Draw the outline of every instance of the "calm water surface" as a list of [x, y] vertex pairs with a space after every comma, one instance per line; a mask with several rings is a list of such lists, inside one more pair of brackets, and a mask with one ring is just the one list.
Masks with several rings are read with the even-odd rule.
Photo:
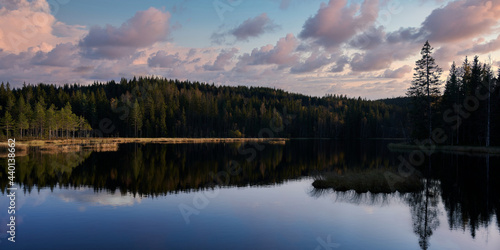
[[[16, 184], [20, 189], [16, 198], [16, 243], [7, 242], [8, 205], [7, 200], [6, 159], [0, 159], [0, 172], [2, 193], [0, 201], [0, 249], [296, 249], [500, 249], [500, 168], [500, 159], [496, 157], [446, 154], [435, 154], [411, 172], [397, 170], [401, 157], [408, 159], [408, 153], [390, 152], [383, 142], [346, 143], [324, 140], [292, 140], [285, 145], [265, 144], [186, 144], [182, 145], [138, 144], [121, 145], [117, 152], [85, 152], [50, 154], [34, 151], [17, 159]], [[319, 190], [312, 186], [314, 179], [335, 176], [351, 180], [363, 176], [363, 189], [356, 183], [347, 182], [348, 188]], [[418, 182], [418, 189], [380, 193], [376, 186], [380, 179], [403, 185]]]

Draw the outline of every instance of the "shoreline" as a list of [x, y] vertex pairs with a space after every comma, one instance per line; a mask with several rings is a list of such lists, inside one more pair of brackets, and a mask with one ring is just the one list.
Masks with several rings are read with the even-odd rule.
[[[38, 139], [16, 140], [16, 152], [22, 153], [27, 151], [31, 148], [37, 148], [46, 152], [73, 152], [87, 149], [99, 151], [116, 151], [119, 144], [136, 143], [146, 144], [146, 143], [169, 144], [187, 144], [191, 143], [195, 144], [204, 143], [227, 143], [250, 142], [259, 142], [273, 144], [284, 144], [291, 139], [285, 138], [76, 138], [74, 139]], [[7, 142], [0, 142], [0, 156], [8, 150]]]
[[[473, 154], [489, 154], [500, 155], [500, 147], [473, 146], [461, 145], [457, 146], [445, 145], [435, 145], [435, 151], [438, 152], [450, 153]], [[420, 145], [394, 143], [389, 143], [388, 147], [390, 151], [403, 152], [407, 152], [415, 150], [422, 150]]]

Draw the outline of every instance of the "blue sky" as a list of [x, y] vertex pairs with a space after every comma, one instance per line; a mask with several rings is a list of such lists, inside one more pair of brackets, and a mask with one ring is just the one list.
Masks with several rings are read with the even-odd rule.
[[0, 80], [19, 87], [23, 82], [36, 83], [89, 83], [142, 75], [151, 75], [228, 85], [238, 85], [276, 87], [309, 95], [342, 94], [354, 97], [359, 96], [374, 99], [404, 95], [411, 81], [413, 67], [423, 43], [428, 40], [435, 49], [435, 58], [446, 74], [452, 61], [462, 62], [465, 56], [479, 55], [481, 61], [486, 62], [491, 55], [493, 68], [497, 69], [500, 46], [500, 1], [468, 0], [419, 0], [411, 1], [389, 0], [279, 0], [257, 1], [243, 0], [177, 1], [87, 0], [0, 0]]

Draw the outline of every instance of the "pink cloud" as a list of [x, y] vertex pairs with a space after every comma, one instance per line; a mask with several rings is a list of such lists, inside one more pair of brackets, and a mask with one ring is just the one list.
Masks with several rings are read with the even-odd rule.
[[422, 30], [427, 33], [427, 38], [432, 42], [453, 42], [476, 37], [483, 34], [490, 34], [496, 26], [500, 16], [500, 1], [496, 0], [492, 1], [488, 0], [462, 0], [450, 2], [442, 8], [435, 9], [423, 22]]
[[148, 66], [153, 67], [168, 68], [172, 68], [178, 65], [181, 61], [178, 53], [174, 54], [167, 54], [169, 53], [163, 50], [160, 50], [150, 56], [147, 61], [148, 62]]
[[238, 51], [238, 49], [234, 48], [233, 48], [229, 50], [222, 50], [213, 63], [214, 64], [204, 64], [203, 68], [208, 71], [221, 71], [225, 70], [225, 66], [227, 66], [231, 61], [234, 56]]
[[79, 44], [82, 50], [83, 55], [89, 58], [99, 59], [101, 58], [112, 59], [116, 59], [133, 54], [138, 48], [142, 48], [153, 45], [157, 42], [165, 41], [169, 33], [169, 20], [171, 16], [169, 12], [163, 12], [154, 8], [150, 8], [145, 11], [138, 11], [133, 17], [122, 24], [119, 28], [109, 25], [105, 27], [95, 26], [91, 28], [87, 36], [82, 39]]
[[[46, 0], [36, 0], [32, 1], [22, 0], [5, 0], [0, 2], [0, 49], [15, 53], [26, 51], [31, 48], [37, 50], [48, 51], [52, 49], [56, 44], [70, 42], [75, 42], [85, 32], [80, 25], [67, 25], [61, 22], [56, 22], [55, 17], [51, 14], [49, 5]], [[66, 30], [67, 31], [62, 37], [57, 31]]]
[[404, 65], [404, 66], [394, 70], [389, 69], [385, 70], [383, 74], [380, 76], [383, 78], [402, 78], [406, 75], [412, 71], [412, 67], [408, 65]]
[[238, 64], [236, 65], [237, 69], [244, 69], [248, 65], [266, 65], [273, 64], [281, 66], [291, 65], [298, 60], [298, 55], [293, 53], [298, 46], [298, 42], [293, 34], [287, 34], [287, 36], [279, 39], [275, 46], [269, 44], [258, 49], [257, 48], [252, 50], [251, 54], [246, 53], [240, 56]]
[[391, 66], [392, 62], [404, 60], [408, 58], [412, 55], [417, 54], [422, 45], [411, 42], [400, 42], [398, 43], [382, 43], [378, 46], [373, 49], [367, 51], [363, 53], [355, 53], [352, 57], [350, 63], [351, 69], [354, 71], [373, 71], [385, 69]]
[[461, 55], [468, 55], [473, 53], [480, 54], [486, 54], [500, 49], [500, 34], [497, 38], [485, 43], [481, 43], [475, 44], [472, 48], [464, 50], [458, 53]]
[[347, 7], [347, 0], [331, 0], [327, 5], [323, 4], [316, 14], [305, 22], [301, 31], [298, 37], [305, 39], [311, 39], [317, 44], [329, 48], [333, 48], [337, 47], [343, 43], [348, 41], [359, 32], [362, 31], [373, 24], [378, 16], [378, 0], [365, 0], [361, 6], [353, 4]]

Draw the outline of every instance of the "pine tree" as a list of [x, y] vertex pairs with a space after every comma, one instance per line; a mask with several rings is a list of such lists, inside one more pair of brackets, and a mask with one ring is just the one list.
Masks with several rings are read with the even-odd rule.
[[46, 119], [45, 120], [46, 113], [45, 115], [45, 110], [43, 100], [41, 102], [37, 102], [36, 107], [35, 105], [34, 115], [33, 119], [36, 130], [39, 136], [39, 137], [43, 136], [43, 130]]
[[138, 137], [138, 132], [142, 127], [142, 114], [140, 106], [136, 98], [135, 102], [132, 107], [131, 114], [131, 120], [132, 124], [134, 127], [134, 131], [135, 137]]
[[53, 131], [54, 130], [56, 126], [56, 122], [55, 107], [53, 103], [46, 112], [46, 121], [45, 123], [47, 127], [48, 131], [49, 139], [53, 138], [52, 137]]
[[23, 137], [23, 132], [24, 130], [29, 128], [29, 122], [24, 113], [20, 113], [18, 117], [17, 125], [20, 131], [20, 135], [22, 139]]
[[413, 101], [412, 119], [414, 124], [416, 124], [417, 137], [422, 137], [424, 133], [420, 131], [424, 125], [420, 123], [424, 120], [427, 121], [428, 131], [428, 137], [431, 138], [432, 124], [432, 101], [440, 94], [439, 87], [441, 83], [439, 79], [443, 70], [435, 63], [435, 59], [431, 56], [433, 48], [432, 48], [427, 40], [421, 51], [422, 58], [416, 62], [415, 72], [412, 83], [407, 92], [407, 96], [412, 97]]
[[6, 130], [6, 134], [8, 138], [9, 136], [9, 130], [12, 130], [14, 125], [14, 121], [9, 111], [6, 111], [2, 120], [1, 121], [1, 126]]
[[[458, 77], [458, 70], [454, 61], [451, 66], [448, 79], [446, 83], [444, 93], [442, 98], [441, 107], [445, 116], [449, 111], [453, 110], [455, 105], [459, 105], [460, 101], [460, 83]], [[451, 143], [453, 144], [455, 139], [458, 144], [458, 127], [453, 128], [455, 125], [459, 125], [459, 120], [460, 118], [458, 113], [455, 113], [455, 123], [451, 124], [443, 124], [447, 127], [451, 127], [450, 131], [452, 135], [454, 133], [457, 135], [451, 137]]]

